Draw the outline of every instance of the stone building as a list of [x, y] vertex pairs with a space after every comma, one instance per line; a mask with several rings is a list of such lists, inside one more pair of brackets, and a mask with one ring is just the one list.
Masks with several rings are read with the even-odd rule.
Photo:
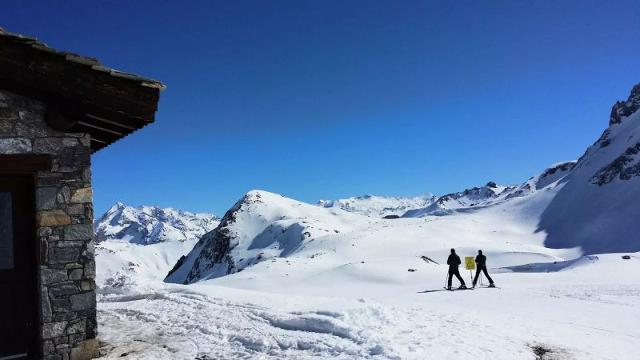
[[52, 49], [38, 40], [0, 30], [0, 359], [86, 359], [94, 357], [98, 351], [97, 336], [91, 173], [90, 160], [91, 154], [154, 121], [160, 91], [165, 87], [161, 83], [107, 68], [94, 59]]

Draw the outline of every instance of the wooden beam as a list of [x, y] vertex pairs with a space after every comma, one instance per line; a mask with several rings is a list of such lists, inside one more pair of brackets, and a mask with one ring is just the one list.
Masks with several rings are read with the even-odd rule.
[[90, 135], [91, 139], [95, 139], [105, 143], [110, 144], [116, 141], [122, 137], [127, 134], [117, 135], [112, 133], [103, 131], [103, 130], [92, 127], [88, 127], [80, 123], [75, 124], [69, 131], [69, 132], [86, 134]]
[[116, 131], [109, 129], [96, 125], [82, 121], [78, 121], [77, 124], [80, 125], [92, 128], [98, 130], [110, 133], [119, 136], [121, 136], [125, 133], [117, 131]]
[[107, 119], [106, 119], [92, 114], [86, 113], [85, 116], [102, 123], [110, 124], [119, 127], [130, 130], [135, 130], [135, 128], [131, 126], [121, 123]]

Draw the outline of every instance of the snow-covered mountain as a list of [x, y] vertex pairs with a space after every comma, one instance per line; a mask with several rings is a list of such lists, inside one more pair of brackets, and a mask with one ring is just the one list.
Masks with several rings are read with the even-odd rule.
[[634, 86], [627, 101], [617, 103], [613, 106], [609, 126], [602, 135], [584, 154], [578, 161], [572, 171], [562, 181], [562, 188], [554, 198], [541, 216], [539, 230], [547, 233], [545, 245], [552, 248], [562, 248], [580, 246], [587, 254], [597, 253], [631, 251], [640, 251], [640, 204], [640, 84]]
[[[131, 356], [148, 359], [241, 358], [285, 359], [294, 358], [374, 359], [475, 358], [510, 359], [558, 358], [567, 359], [632, 359], [636, 344], [628, 339], [640, 337], [635, 320], [640, 318], [640, 286], [635, 275], [640, 269], [638, 237], [640, 159], [638, 86], [628, 101], [615, 105], [608, 130], [578, 161], [555, 164], [519, 185], [503, 187], [493, 183], [444, 196], [406, 217], [391, 220], [367, 215], [366, 200], [346, 212], [339, 205], [326, 208], [307, 204], [263, 191], [250, 191], [227, 212], [219, 226], [199, 239], [142, 245], [121, 241], [104, 241], [98, 244], [98, 276], [99, 290], [99, 317], [104, 354], [110, 359]], [[462, 257], [473, 256], [482, 248], [492, 277], [501, 290], [477, 286], [473, 291], [447, 292], [442, 289], [450, 247]], [[165, 281], [191, 285], [161, 284], [157, 277], [169, 273]], [[123, 296], [117, 289], [138, 282]], [[175, 267], [159, 260], [169, 253]], [[482, 311], [469, 311], [469, 304], [482, 304]], [[582, 255], [599, 251], [624, 253]], [[464, 280], [470, 285], [469, 273], [463, 271]], [[114, 270], [117, 275], [100, 279]], [[374, 215], [381, 207], [370, 206]], [[188, 254], [178, 260], [176, 254]], [[450, 336], [453, 328], [459, 336]]]
[[[630, 251], [640, 251], [640, 224], [636, 219], [639, 213], [640, 182], [640, 86], [635, 86], [627, 102], [617, 103], [614, 107], [609, 127], [602, 136], [578, 161], [562, 162], [552, 166], [518, 186], [500, 186], [494, 182], [437, 198], [426, 197], [419, 200], [376, 197], [372, 196], [320, 202], [319, 206], [314, 206], [263, 191], [251, 191], [226, 214], [219, 227], [203, 236], [191, 252], [177, 263], [167, 278], [168, 282], [188, 283], [235, 273], [270, 258], [299, 256], [310, 248], [317, 248], [319, 252], [336, 250], [332, 243], [341, 233], [361, 230], [364, 237], [388, 221], [378, 218], [386, 212], [397, 213], [402, 206], [412, 207], [421, 202], [428, 206], [406, 211], [403, 218], [418, 218], [457, 214], [482, 217], [491, 214], [491, 223], [499, 223], [501, 227], [527, 229], [533, 242], [537, 244], [540, 235], [547, 247], [557, 249], [580, 248], [583, 253]], [[388, 250], [397, 245], [388, 239], [380, 240]], [[467, 225], [456, 232], [463, 232], [473, 228]]]
[[96, 237], [97, 283], [100, 291], [105, 293], [126, 291], [134, 287], [141, 288], [140, 282], [153, 281], [161, 281], [178, 259], [190, 251], [201, 236], [217, 226], [220, 220], [213, 214], [196, 214], [169, 208], [164, 209], [150, 206], [131, 207], [118, 202], [106, 212], [95, 224]]
[[429, 215], [435, 215], [440, 216], [450, 214], [455, 210], [476, 207], [486, 206], [495, 203], [498, 199], [503, 199], [516, 188], [512, 186], [502, 186], [492, 182], [490, 182], [481, 187], [474, 187], [460, 192], [448, 194], [439, 197], [428, 206], [423, 208], [410, 210], [404, 213], [402, 217], [419, 217]]
[[265, 191], [255, 190], [249, 192], [228, 211], [217, 228], [203, 236], [188, 255], [180, 259], [167, 278], [168, 282], [189, 283], [203, 279], [214, 278], [241, 271], [248, 266], [276, 257], [285, 257], [299, 250], [308, 244], [325, 236], [351, 230], [368, 222], [368, 218], [334, 208], [324, 208], [304, 203]]
[[557, 182], [569, 174], [575, 165], [575, 161], [569, 161], [556, 164], [546, 169], [539, 175], [531, 178], [525, 182], [517, 186], [506, 186], [498, 185], [494, 182], [490, 182], [481, 187], [474, 187], [460, 192], [444, 195], [435, 199], [429, 206], [422, 208], [410, 210], [403, 214], [404, 217], [444, 216], [459, 212], [469, 211], [497, 204], [512, 199], [512, 198], [525, 196]]
[[132, 207], [119, 202], [114, 205], [101, 217], [95, 223], [96, 240], [98, 243], [107, 240], [116, 240], [139, 244], [151, 244], [169, 241], [183, 241], [191, 239], [199, 239], [202, 235], [216, 227], [220, 220], [215, 215], [203, 213], [197, 214], [170, 208], [162, 208], [151, 206]]
[[339, 208], [343, 210], [368, 216], [381, 218], [382, 217], [392, 215], [402, 215], [410, 210], [424, 208], [432, 204], [437, 198], [431, 194], [414, 197], [393, 197], [370, 195], [361, 196], [335, 200], [320, 200], [318, 203], [319, 206], [327, 208]]

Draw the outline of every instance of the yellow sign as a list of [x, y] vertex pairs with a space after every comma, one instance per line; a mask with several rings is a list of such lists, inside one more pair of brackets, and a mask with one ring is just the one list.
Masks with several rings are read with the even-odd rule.
[[474, 257], [470, 256], [472, 257], [465, 257], [465, 266], [467, 270], [474, 270], [475, 268], [475, 261]]

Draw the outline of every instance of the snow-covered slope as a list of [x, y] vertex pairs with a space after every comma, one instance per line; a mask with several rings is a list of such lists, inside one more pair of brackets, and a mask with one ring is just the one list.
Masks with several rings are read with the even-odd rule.
[[[640, 270], [638, 236], [640, 158], [639, 129], [640, 85], [629, 100], [614, 107], [609, 128], [579, 161], [556, 164], [520, 185], [507, 187], [490, 184], [440, 198], [439, 208], [446, 216], [427, 211], [399, 219], [381, 219], [307, 204], [263, 191], [251, 191], [229, 210], [218, 227], [202, 237], [188, 255], [180, 259], [167, 278], [172, 283], [146, 282], [134, 289], [139, 293], [122, 295], [103, 290], [99, 295], [100, 342], [106, 358], [183, 359], [426, 359], [636, 359], [640, 315], [640, 285], [635, 274]], [[442, 289], [448, 268], [445, 262], [450, 248], [455, 248], [461, 257], [474, 256], [480, 248], [487, 256], [488, 269], [499, 288], [448, 292]], [[179, 242], [167, 242], [146, 246], [106, 240], [103, 244], [124, 244], [146, 250]], [[128, 252], [137, 265], [150, 254]], [[629, 252], [582, 256], [599, 250]], [[469, 272], [461, 271], [469, 286]]]
[[168, 241], [183, 241], [191, 239], [198, 239], [204, 234], [217, 226], [219, 219], [215, 215], [203, 213], [196, 214], [169, 208], [162, 208], [151, 206], [130, 207], [121, 203], [115, 203], [95, 224], [96, 239], [98, 243], [107, 240], [118, 240], [138, 244], [151, 244]]
[[118, 202], [104, 214], [95, 224], [96, 232], [97, 284], [101, 292], [120, 292], [141, 286], [148, 281], [161, 281], [178, 259], [191, 250], [199, 238], [205, 233], [215, 228], [219, 222], [218, 218], [211, 214], [195, 214], [169, 208], [165, 209], [150, 206], [132, 207]]
[[400, 216], [410, 210], [424, 208], [432, 204], [436, 199], [435, 195], [430, 194], [426, 195], [413, 197], [392, 197], [368, 195], [335, 200], [320, 200], [317, 205], [327, 208], [339, 208], [343, 210], [368, 216], [381, 218], [385, 216], [394, 215]]
[[633, 88], [628, 101], [616, 103], [613, 108], [609, 126], [602, 135], [585, 153], [578, 161], [572, 171], [562, 181], [562, 188], [542, 215], [538, 230], [547, 232], [546, 246], [557, 248], [580, 246], [587, 254], [609, 252], [636, 251], [640, 250], [640, 183], [640, 83]]
[[246, 267], [274, 257], [287, 256], [312, 242], [328, 235], [345, 232], [367, 223], [368, 218], [341, 210], [332, 208], [328, 209], [307, 204], [264, 191], [255, 190], [249, 192], [228, 211], [216, 229], [204, 235], [189, 254], [178, 262], [167, 278], [168, 282], [189, 283], [204, 279], [214, 278], [241, 271]]

